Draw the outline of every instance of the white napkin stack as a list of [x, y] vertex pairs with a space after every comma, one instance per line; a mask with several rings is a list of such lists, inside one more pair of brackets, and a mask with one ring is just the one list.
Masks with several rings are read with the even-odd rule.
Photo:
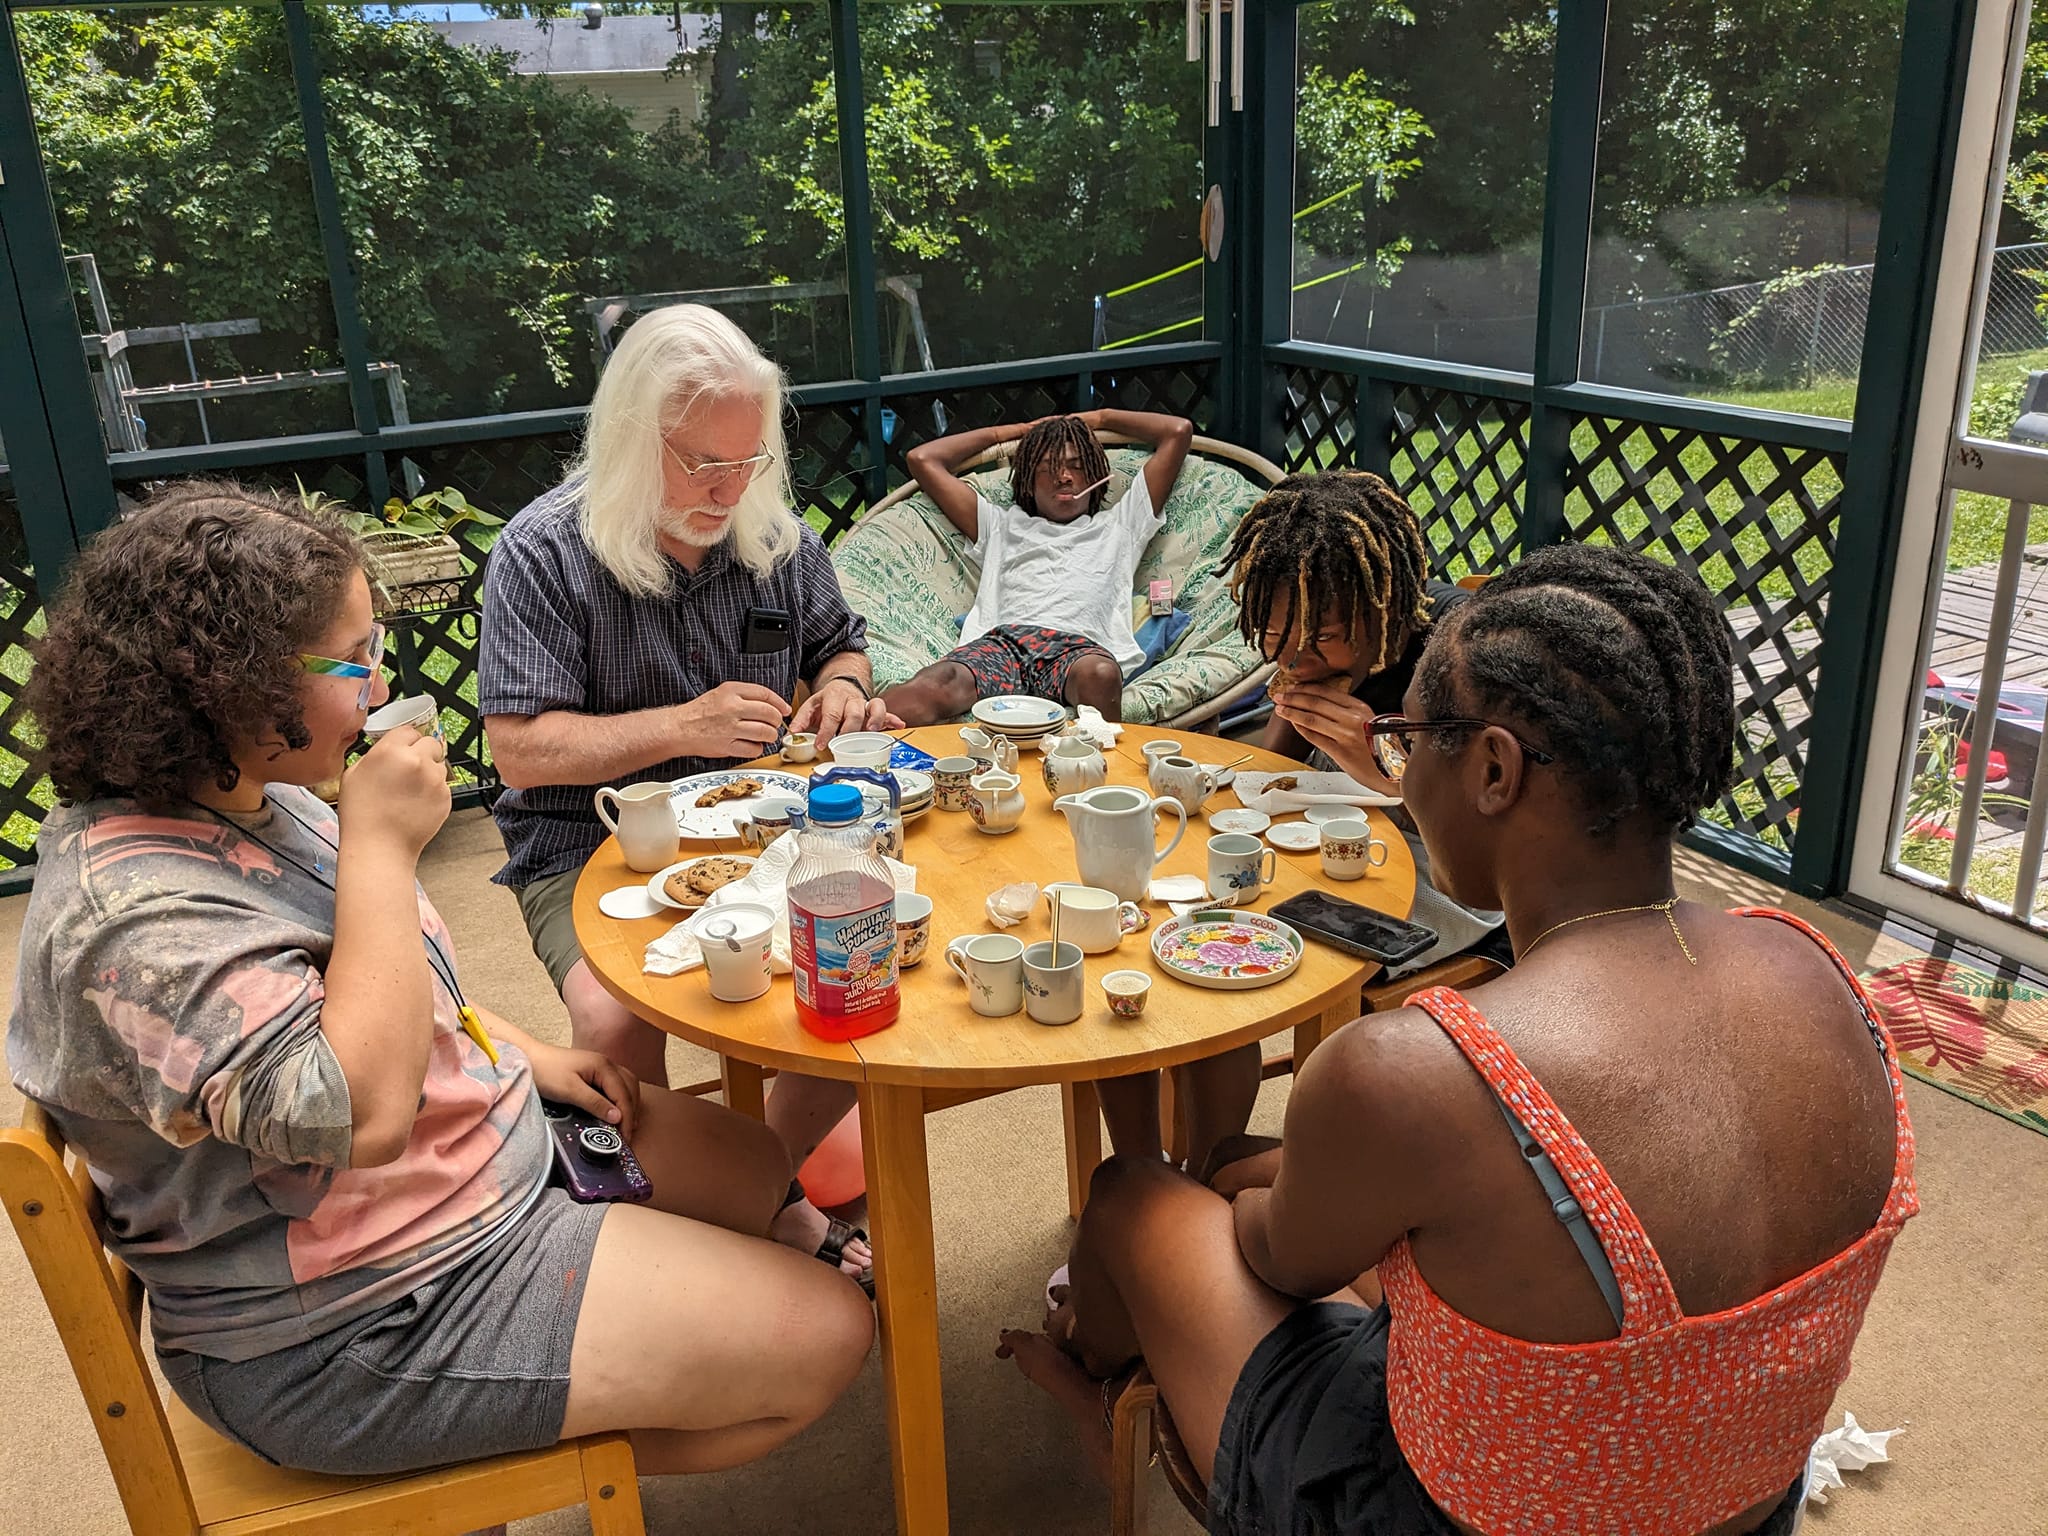
[[[777, 915], [771, 939], [771, 967], [776, 974], [787, 974], [791, 967], [787, 878], [796, 858], [798, 837], [787, 832], [763, 849], [749, 874], [710, 895], [702, 911], [741, 901], [766, 906]], [[700, 942], [688, 930], [688, 918], [646, 946], [642, 969], [649, 975], [672, 976], [703, 965]], [[885, 858], [898, 893], [915, 892], [917, 875], [915, 867]]]

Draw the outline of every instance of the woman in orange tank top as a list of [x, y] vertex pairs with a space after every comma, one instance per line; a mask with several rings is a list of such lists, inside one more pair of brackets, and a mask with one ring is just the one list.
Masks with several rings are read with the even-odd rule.
[[1914, 1210], [1911, 1137], [1897, 1064], [1853, 977], [1817, 934], [1779, 913], [1700, 908], [1673, 897], [1673, 836], [1728, 790], [1735, 746], [1727, 627], [1700, 583], [1646, 558], [1582, 545], [1533, 554], [1438, 628], [1403, 707], [1370, 727], [1381, 766], [1399, 779], [1443, 890], [1467, 906], [1504, 910], [1520, 963], [1468, 997], [1443, 989], [1337, 1031], [1296, 1074], [1280, 1147], [1226, 1167], [1210, 1189], [1160, 1164], [1114, 1159], [1099, 1170], [1071, 1263], [1072, 1289], [1041, 1334], [1005, 1333], [1001, 1350], [1071, 1409], [1106, 1463], [1106, 1383], [1142, 1354], [1208, 1487], [1212, 1532], [1644, 1536], [1785, 1536], [1797, 1522], [1809, 1446], [1821, 1430], [1894, 1235]]

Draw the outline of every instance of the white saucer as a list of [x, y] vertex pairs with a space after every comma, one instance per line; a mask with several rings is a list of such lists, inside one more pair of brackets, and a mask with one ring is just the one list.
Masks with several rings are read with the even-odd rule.
[[1318, 825], [1331, 821], [1367, 819], [1365, 808], [1347, 805], [1315, 805], [1305, 809], [1303, 814], [1308, 822]]
[[1263, 812], [1248, 809], [1230, 808], [1219, 808], [1208, 813], [1207, 819], [1211, 827], [1220, 833], [1237, 833], [1255, 835], [1267, 830], [1271, 824], [1271, 817]]
[[1276, 847], [1288, 851], [1306, 852], [1316, 850], [1320, 843], [1320, 831], [1317, 825], [1304, 821], [1289, 821], [1272, 825], [1265, 833], [1267, 841]]
[[645, 884], [614, 889], [603, 894], [598, 901], [599, 910], [607, 916], [620, 920], [634, 920], [655, 916], [663, 909], [656, 903]]

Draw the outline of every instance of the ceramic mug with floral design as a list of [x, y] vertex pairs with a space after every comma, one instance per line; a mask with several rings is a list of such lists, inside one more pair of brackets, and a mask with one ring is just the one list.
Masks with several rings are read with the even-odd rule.
[[1321, 866], [1325, 875], [1334, 880], [1347, 881], [1362, 878], [1372, 869], [1384, 866], [1388, 857], [1388, 845], [1371, 837], [1369, 823], [1362, 818], [1330, 821], [1321, 824], [1319, 833]]
[[934, 782], [934, 801], [937, 809], [944, 811], [966, 811], [970, 780], [984, 769], [984, 760], [970, 756], [957, 755], [937, 759], [931, 770]]
[[897, 944], [897, 963], [900, 970], [914, 967], [924, 959], [928, 949], [934, 903], [928, 895], [905, 892], [895, 896], [894, 915]]
[[1144, 1011], [1153, 980], [1146, 972], [1135, 970], [1118, 970], [1103, 977], [1102, 984], [1109, 1009], [1115, 1017], [1128, 1019], [1140, 1016]]

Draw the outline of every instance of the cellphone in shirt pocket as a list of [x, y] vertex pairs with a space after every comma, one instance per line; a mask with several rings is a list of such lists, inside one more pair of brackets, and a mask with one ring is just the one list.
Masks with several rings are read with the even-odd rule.
[[750, 607], [745, 611], [741, 655], [775, 654], [788, 650], [792, 644], [793, 625], [790, 613], [782, 608]]

